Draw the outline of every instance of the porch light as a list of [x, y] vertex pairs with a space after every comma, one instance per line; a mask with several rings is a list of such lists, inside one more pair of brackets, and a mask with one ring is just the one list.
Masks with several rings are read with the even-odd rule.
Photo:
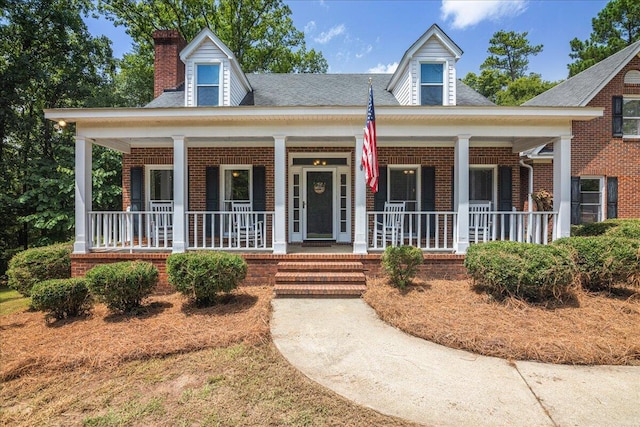
[[403, 173], [407, 175], [412, 174], [416, 173], [415, 172], [415, 170], [403, 170]]
[[57, 123], [60, 128], [62, 128], [66, 127], [67, 124], [65, 120], [59, 120], [58, 123]]
[[241, 172], [235, 171], [233, 171], [232, 174], [233, 177], [235, 178], [239, 177], [240, 173]]

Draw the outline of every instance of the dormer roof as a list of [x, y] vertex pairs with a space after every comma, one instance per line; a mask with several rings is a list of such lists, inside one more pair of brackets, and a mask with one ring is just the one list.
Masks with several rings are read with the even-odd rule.
[[239, 62], [232, 51], [208, 28], [203, 28], [198, 34], [180, 53], [180, 59], [185, 63], [189, 58], [205, 41], [209, 41], [215, 45], [229, 60], [231, 65], [236, 73], [241, 78], [243, 86], [250, 92], [252, 89], [250, 83], [240, 66]]
[[404, 54], [388, 85], [387, 90], [392, 91], [405, 70], [410, 64], [411, 60], [416, 52], [421, 49], [430, 38], [435, 37], [451, 54], [456, 60], [460, 59], [463, 53], [462, 49], [435, 23], [419, 38], [414, 42]]

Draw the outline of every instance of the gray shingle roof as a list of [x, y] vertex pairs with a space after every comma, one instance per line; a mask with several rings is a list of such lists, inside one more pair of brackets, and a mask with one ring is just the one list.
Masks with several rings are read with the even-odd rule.
[[574, 76], [523, 104], [525, 106], [561, 106], [565, 107], [582, 106], [586, 106], [602, 87], [606, 84], [635, 56], [640, 52], [640, 41], [639, 41], [616, 53], [603, 60], [584, 71]]
[[[271, 106], [349, 106], [366, 105], [368, 98], [368, 82], [371, 77], [374, 90], [375, 106], [387, 106], [400, 105], [393, 94], [385, 89], [391, 78], [392, 74], [248, 74], [247, 77], [254, 91], [246, 96], [240, 105]], [[491, 106], [493, 103], [460, 81], [457, 81], [457, 104], [462, 106], [479, 105]], [[167, 108], [184, 106], [184, 91], [166, 91], [144, 107], [150, 108]]]

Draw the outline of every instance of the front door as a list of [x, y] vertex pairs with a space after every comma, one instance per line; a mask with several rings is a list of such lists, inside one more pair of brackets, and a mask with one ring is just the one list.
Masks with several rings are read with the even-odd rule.
[[335, 216], [334, 209], [334, 177], [335, 171], [331, 170], [307, 170], [305, 174], [306, 181], [305, 190], [305, 203], [303, 204], [305, 212], [305, 239], [310, 240], [335, 240], [334, 230], [335, 228], [334, 220]]

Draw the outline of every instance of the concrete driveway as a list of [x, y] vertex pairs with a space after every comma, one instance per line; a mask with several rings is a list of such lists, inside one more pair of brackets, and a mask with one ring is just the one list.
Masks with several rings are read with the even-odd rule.
[[274, 299], [271, 331], [276, 346], [288, 361], [313, 380], [355, 402], [381, 412], [428, 425], [445, 426], [640, 426], [640, 367], [597, 366], [593, 367], [555, 365], [527, 362], [511, 362], [452, 349], [410, 336], [382, 322], [368, 305], [361, 299]]

